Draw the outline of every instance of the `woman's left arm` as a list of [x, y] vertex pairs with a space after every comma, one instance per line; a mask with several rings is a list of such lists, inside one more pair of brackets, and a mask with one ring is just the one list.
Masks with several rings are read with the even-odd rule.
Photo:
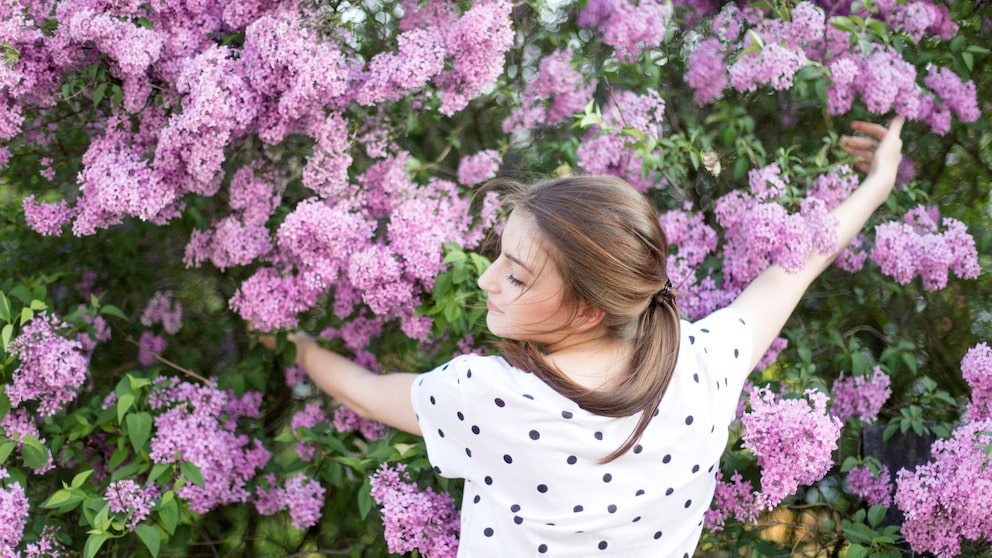
[[842, 147], [864, 161], [858, 167], [869, 172], [859, 187], [845, 200], [830, 212], [837, 220], [837, 249], [831, 253], [823, 254], [814, 249], [809, 255], [805, 267], [797, 273], [790, 273], [777, 265], [770, 266], [751, 282], [730, 306], [739, 312], [751, 325], [754, 336], [751, 369], [761, 359], [772, 342], [778, 335], [812, 281], [826, 269], [857, 235], [874, 211], [885, 202], [893, 187], [901, 158], [902, 143], [900, 135], [904, 119], [897, 115], [887, 128], [874, 123], [855, 122], [852, 127], [873, 137], [855, 136], [842, 138]]

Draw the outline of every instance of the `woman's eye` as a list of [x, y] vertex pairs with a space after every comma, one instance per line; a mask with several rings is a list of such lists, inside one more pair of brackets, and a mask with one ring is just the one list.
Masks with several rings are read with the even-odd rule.
[[522, 286], [524, 282], [516, 278], [511, 274], [510, 274], [506, 276], [506, 278], [512, 285], [517, 286]]

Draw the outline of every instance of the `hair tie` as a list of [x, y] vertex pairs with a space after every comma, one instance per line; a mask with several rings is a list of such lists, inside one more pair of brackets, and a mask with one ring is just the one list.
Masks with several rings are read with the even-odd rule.
[[666, 304], [675, 304], [675, 295], [672, 291], [672, 284], [670, 280], [667, 280], [665, 286], [655, 295], [654, 300], [659, 303]]

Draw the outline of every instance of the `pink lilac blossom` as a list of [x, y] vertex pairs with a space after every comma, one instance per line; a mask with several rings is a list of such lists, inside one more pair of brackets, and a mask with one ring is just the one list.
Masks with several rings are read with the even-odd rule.
[[308, 376], [304, 368], [297, 364], [295, 364], [285, 369], [285, 376], [287, 387], [292, 387], [297, 384], [307, 380]]
[[773, 163], [759, 169], [753, 169], [748, 172], [748, 177], [749, 187], [756, 199], [762, 202], [774, 201], [781, 197], [785, 192], [786, 186], [790, 181], [788, 176], [783, 176], [777, 163]]
[[354, 432], [356, 431], [362, 434], [362, 436], [371, 441], [380, 439], [386, 435], [388, 427], [376, 421], [363, 418], [346, 406], [340, 405], [335, 410], [333, 416], [333, 423], [336, 430], [342, 433]]
[[740, 36], [743, 30], [743, 16], [741, 11], [736, 5], [731, 3], [723, 6], [718, 14], [713, 18], [712, 24], [712, 28], [717, 37], [724, 42], [729, 43], [736, 41]]
[[945, 106], [951, 109], [961, 122], [974, 122], [980, 117], [981, 113], [978, 107], [975, 82], [971, 80], [963, 82], [959, 76], [949, 69], [936, 66], [930, 66], [927, 76], [924, 80], [924, 84], [932, 90], [941, 100]]
[[468, 102], [496, 80], [503, 72], [505, 55], [512, 44], [514, 36], [511, 19], [511, 3], [506, 0], [493, 0], [477, 4], [464, 13], [452, 27], [446, 38], [447, 51], [452, 59], [450, 71], [441, 73], [434, 79], [441, 92], [442, 101], [438, 110], [443, 115], [450, 116], [467, 106]]
[[154, 485], [146, 489], [141, 487], [134, 480], [127, 479], [111, 482], [108, 486], [104, 495], [105, 500], [109, 503], [109, 508], [112, 513], [124, 514], [127, 522], [126, 527], [128, 531], [134, 531], [136, 526], [150, 515], [151, 507], [154, 499], [158, 497], [157, 490]]
[[868, 465], [859, 465], [848, 472], [846, 479], [847, 484], [851, 492], [863, 499], [870, 506], [881, 505], [887, 507], [891, 505], [893, 489], [892, 476], [887, 466], [882, 465], [876, 475]]
[[500, 165], [500, 157], [498, 151], [489, 149], [481, 151], [471, 155], [463, 157], [459, 162], [457, 174], [459, 183], [466, 186], [474, 186], [495, 177]]
[[854, 416], [866, 424], [870, 424], [875, 422], [882, 407], [891, 395], [890, 377], [882, 371], [880, 367], [875, 366], [870, 374], [848, 377], [842, 373], [834, 382], [832, 388], [832, 396], [833, 402], [829, 413], [843, 422]]
[[65, 225], [69, 224], [76, 214], [76, 210], [69, 207], [66, 201], [62, 200], [57, 203], [47, 202], [38, 202], [33, 194], [23, 199], [23, 206], [26, 224], [34, 231], [44, 236], [59, 236]]
[[356, 98], [357, 103], [364, 105], [374, 105], [387, 100], [396, 100], [407, 94], [420, 89], [443, 70], [446, 53], [443, 28], [429, 27], [411, 29], [401, 33], [397, 38], [397, 52], [383, 52], [376, 55], [370, 60], [365, 80], [360, 86]]
[[705, 222], [705, 217], [701, 212], [692, 213], [691, 204], [687, 203], [682, 210], [670, 210], [660, 214], [659, 223], [667, 238], [668, 244], [674, 247], [674, 252], [690, 266], [698, 266], [703, 263], [707, 256], [713, 253], [717, 245], [717, 232]]
[[17, 357], [19, 362], [5, 391], [12, 406], [17, 407], [29, 401], [38, 401], [38, 414], [44, 416], [51, 416], [62, 410], [65, 405], [76, 398], [78, 390], [89, 377], [89, 359], [79, 341], [66, 338], [58, 332], [66, 327], [55, 314], [41, 313], [26, 323], [21, 332], [9, 345], [10, 354]]
[[302, 180], [304, 185], [323, 198], [337, 199], [351, 194], [348, 173], [352, 160], [349, 150], [351, 146], [347, 121], [338, 114], [331, 113], [316, 126], [313, 135], [316, 140], [312, 153], [304, 167]]
[[729, 482], [722, 482], [722, 472], [717, 472], [717, 482], [711, 507], [704, 514], [704, 526], [711, 532], [719, 532], [723, 530], [726, 520], [732, 517], [743, 523], [754, 523], [760, 511], [752, 485], [750, 481], [745, 481], [740, 473], [735, 471]]
[[0, 479], [9, 479], [3, 481], [4, 486], [0, 488], [0, 555], [4, 558], [17, 556], [14, 549], [20, 544], [28, 517], [29, 505], [24, 488], [19, 482], [11, 480], [6, 468], [0, 466]]
[[971, 398], [964, 414], [965, 420], [992, 420], [992, 348], [986, 343], [980, 343], [970, 349], [963, 358], [961, 364], [962, 376], [971, 389]]
[[605, 44], [614, 47], [617, 59], [625, 63], [634, 64], [642, 52], [659, 46], [664, 39], [667, 26], [673, 15], [671, 4], [655, 0], [642, 0], [635, 5], [627, 0], [593, 0], [586, 5], [579, 17], [578, 23], [579, 27], [592, 27], [602, 32], [602, 39]]
[[931, 461], [911, 471], [903, 469], [897, 473], [895, 503], [905, 516], [900, 532], [915, 552], [930, 552], [942, 558], [960, 555], [963, 540], [982, 541], [992, 540], [992, 524], [989, 520], [988, 510], [992, 507], [992, 467], [988, 466], [988, 454], [981, 446], [988, 447], [992, 442], [992, 419], [968, 421], [953, 431], [951, 438], [937, 441], [931, 447]]
[[188, 482], [176, 491], [177, 496], [188, 501], [190, 509], [197, 513], [204, 513], [217, 506], [230, 503], [247, 501], [249, 494], [246, 484], [270, 460], [270, 454], [258, 440], [237, 432], [236, 427], [241, 418], [258, 419], [261, 399], [257, 394], [248, 393], [240, 399], [232, 392], [218, 389], [213, 381], [203, 386], [171, 379], [163, 379], [156, 382], [148, 399], [149, 405], [158, 412], [151, 442], [150, 458], [157, 463], [191, 463], [199, 469], [205, 485]]
[[[25, 408], [18, 408], [7, 413], [0, 422], [0, 427], [7, 438], [15, 442], [15, 449], [22, 452], [22, 460], [23, 454], [24, 438], [29, 436], [35, 438], [44, 445], [46, 441], [40, 434], [36, 420]], [[46, 445], [45, 450], [48, 454], [47, 463], [32, 471], [39, 476], [54, 468], [54, 459]]]
[[229, 186], [229, 206], [240, 217], [239, 221], [247, 225], [264, 225], [279, 205], [282, 196], [275, 185], [287, 180], [275, 173], [266, 173], [260, 176], [252, 166], [245, 166], [240, 168], [234, 173]]
[[[298, 428], [311, 428], [326, 421], [326, 417], [318, 404], [309, 403], [300, 411], [294, 414], [291, 421], [291, 429], [295, 436], [299, 437]], [[316, 444], [300, 441], [297, 445], [297, 453], [302, 460], [309, 462], [313, 459], [316, 449]]]
[[140, 323], [148, 328], [157, 323], [161, 323], [165, 332], [171, 335], [175, 335], [182, 328], [182, 307], [181, 303], [173, 298], [174, 294], [170, 291], [157, 291], [147, 305], [140, 318]]
[[213, 224], [212, 230], [202, 231], [194, 229], [185, 249], [183, 261], [187, 268], [197, 267], [208, 261], [221, 270], [243, 265], [247, 265], [266, 255], [272, 248], [269, 230], [261, 223], [243, 223], [236, 216], [230, 215]]
[[841, 422], [826, 412], [827, 395], [808, 389], [804, 399], [783, 399], [766, 388], [756, 388], [750, 398], [751, 410], [741, 418], [744, 428], [744, 447], [753, 453], [761, 470], [761, 489], [756, 498], [758, 506], [769, 511], [800, 487], [818, 481], [828, 472], [833, 462], [832, 455], [840, 436]]
[[144, 366], [150, 366], [157, 362], [156, 355], [160, 355], [166, 350], [168, 343], [164, 336], [156, 334], [150, 331], [144, 331], [138, 341], [139, 350], [138, 357], [138, 362]]
[[836, 266], [850, 273], [854, 273], [862, 269], [868, 257], [868, 251], [864, 249], [866, 240], [864, 234], [859, 233], [852, 241], [839, 255], [835, 262]]
[[[921, 276], [925, 290], [932, 291], [944, 288], [952, 271], [962, 279], [975, 279], [980, 271], [974, 239], [967, 231], [964, 224], [954, 219], [945, 217], [941, 222], [945, 232], [937, 232], [935, 220], [930, 222], [926, 230], [908, 223], [890, 222], [875, 226], [875, 244], [870, 257], [878, 265], [883, 273], [892, 277], [901, 285], [906, 285], [917, 276]], [[908, 219], [919, 215], [919, 213], [910, 213]]]
[[717, 99], [728, 85], [728, 81], [722, 43], [718, 39], [708, 38], [700, 42], [689, 58], [687, 64], [688, 70], [685, 76], [686, 83], [694, 89], [693, 100], [700, 106], [709, 104]]
[[380, 469], [369, 477], [372, 498], [379, 504], [385, 529], [385, 536], [390, 552], [399, 554], [416, 551], [428, 558], [452, 558], [457, 555], [459, 524], [459, 514], [450, 495], [446, 492], [436, 493], [429, 487], [423, 491], [410, 481], [410, 476], [402, 463], [393, 468], [384, 463]]
[[776, 361], [783, 350], [785, 350], [788, 346], [788, 339], [784, 337], [780, 336], [774, 339], [766, 352], [755, 366], [756, 371], [764, 370]]
[[820, 175], [813, 179], [812, 184], [807, 192], [807, 196], [823, 200], [826, 205], [827, 209], [833, 209], [849, 196], [859, 184], [858, 176], [853, 171], [849, 165], [843, 164], [832, 169], [828, 172]]
[[[596, 90], [598, 80], [585, 76], [572, 66], [573, 54], [571, 50], [560, 50], [552, 53], [541, 60], [536, 80], [527, 86], [523, 99], [531, 98], [529, 105], [542, 100], [549, 100], [543, 121], [552, 126], [564, 123], [580, 112]], [[529, 103], [524, 102], [525, 107]]]
[[[111, 330], [105, 319], [101, 316], [90, 313], [83, 313], [80, 320], [87, 325], [81, 328], [80, 332], [77, 336], [77, 340], [87, 357], [91, 357], [96, 346], [107, 341], [111, 338]], [[85, 305], [80, 305], [79, 310], [85, 311], [87, 309]]]
[[31, 542], [26, 544], [21, 558], [60, 558], [70, 555], [64, 545], [58, 539], [59, 529], [52, 525], [45, 525], [42, 529], [40, 537], [37, 541]]
[[270, 515], [286, 509], [290, 515], [291, 523], [297, 529], [306, 530], [317, 524], [320, 519], [326, 490], [320, 483], [304, 474], [298, 474], [286, 480], [282, 488], [277, 486], [273, 474], [265, 477], [269, 485], [268, 491], [261, 486], [256, 486], [256, 509], [264, 515]]

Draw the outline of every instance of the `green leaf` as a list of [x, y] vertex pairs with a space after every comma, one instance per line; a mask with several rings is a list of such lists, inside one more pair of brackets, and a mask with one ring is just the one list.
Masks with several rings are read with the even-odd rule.
[[150, 554], [154, 557], [158, 555], [161, 543], [161, 537], [158, 530], [154, 527], [147, 524], [142, 523], [135, 526], [135, 532], [149, 550]]
[[135, 401], [135, 396], [130, 393], [126, 393], [120, 396], [117, 403], [117, 416], [119, 425], [124, 423], [124, 416], [133, 405]]
[[12, 441], [0, 437], [4, 441], [0, 442], [0, 463], [6, 463], [9, 456], [16, 447], [16, 444]]
[[101, 307], [99, 313], [102, 315], [109, 315], [121, 318], [122, 319], [127, 320], [127, 318], [120, 309], [113, 305], [108, 304]]
[[54, 493], [41, 504], [43, 508], [55, 508], [67, 502], [71, 498], [72, 494], [69, 490], [61, 489]]
[[30, 303], [29, 307], [36, 312], [45, 310], [48, 308], [46, 303], [43, 300], [33, 299]]
[[77, 489], [81, 487], [85, 482], [92, 474], [94, 470], [90, 469], [75, 475], [70, 485], [71, 488]]
[[46, 447], [34, 436], [27, 435], [21, 438], [22, 445], [21, 452], [22, 458], [25, 464], [32, 469], [39, 469], [48, 464], [50, 455]]
[[23, 307], [20, 316], [20, 323], [22, 327], [33, 318], [35, 314], [29, 307]]
[[108, 82], [103, 82], [98, 85], [94, 91], [93, 96], [93, 102], [94, 106], [98, 106], [103, 99], [105, 93], [108, 86]]
[[13, 334], [13, 327], [14, 327], [12, 323], [7, 323], [0, 331], [0, 338], [2, 338], [2, 344], [4, 352], [8, 352], [9, 343]]
[[94, 533], [89, 536], [85, 544], [83, 552], [84, 558], [91, 558], [95, 557], [104, 543], [109, 537], [106, 533], [100, 532], [98, 533]]
[[136, 453], [140, 453], [149, 439], [153, 421], [151, 416], [148, 412], [131, 413], [126, 417], [126, 422], [128, 430], [128, 435], [132, 445]]
[[858, 544], [851, 544], [848, 548], [844, 558], [865, 558], [868, 554], [868, 549]]
[[374, 503], [370, 493], [371, 491], [371, 484], [366, 480], [359, 490], [358, 495], [358, 505], [361, 519], [365, 519], [373, 507]]
[[881, 523], [885, 516], [887, 509], [885, 506], [878, 505], [874, 505], [869, 509], [868, 514], [868, 520], [871, 526], [876, 527]]
[[3, 292], [0, 292], [0, 320], [5, 321], [10, 321], [10, 316], [11, 308], [9, 300]]
[[[164, 528], [170, 535], [174, 534], [179, 522], [179, 509], [176, 500], [172, 498], [173, 494], [171, 491], [166, 493], [162, 498], [163, 502], [161, 503], [157, 512]], [[166, 502], [166, 497], [170, 498]]]
[[172, 466], [164, 463], [156, 463], [152, 468], [152, 469], [148, 476], [147, 482], [150, 483], [154, 482], [165, 472]]
[[180, 464], [180, 470], [188, 480], [202, 487], [206, 486], [200, 470], [195, 464], [185, 461]]

